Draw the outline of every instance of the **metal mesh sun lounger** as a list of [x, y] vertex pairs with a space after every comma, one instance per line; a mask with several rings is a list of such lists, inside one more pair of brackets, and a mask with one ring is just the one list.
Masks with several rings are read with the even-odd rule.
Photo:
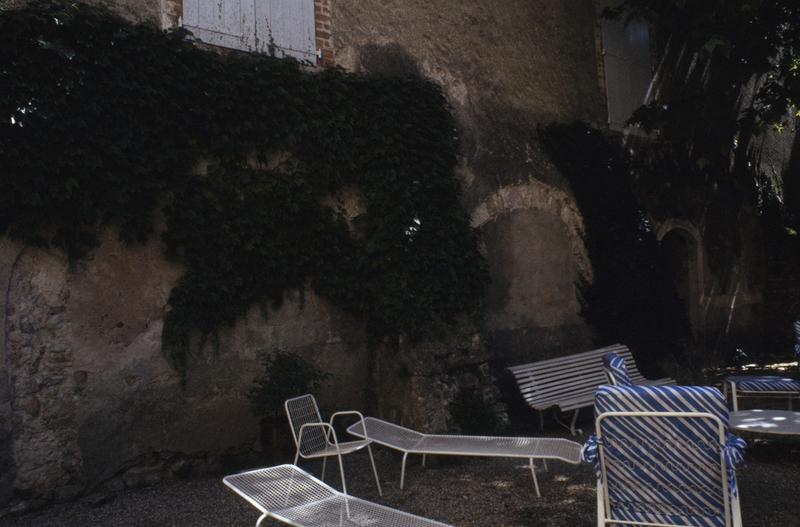
[[424, 434], [383, 420], [369, 417], [352, 425], [347, 430], [350, 434], [360, 437], [368, 437], [372, 442], [403, 452], [400, 487], [404, 487], [406, 461], [409, 454], [419, 454], [423, 456], [423, 466], [427, 455], [443, 455], [518, 458], [528, 459], [537, 496], [541, 496], [536, 475], [534, 460], [541, 459], [546, 464], [546, 460], [553, 459], [573, 464], [580, 463], [581, 444], [565, 439], [553, 438], [498, 437]]
[[583, 460], [594, 464], [597, 478], [598, 526], [620, 525], [700, 527], [741, 527], [735, 467], [744, 457], [745, 441], [729, 433], [727, 404], [717, 388], [696, 386], [601, 386], [597, 391], [595, 402], [596, 430], [584, 447]]
[[228, 476], [223, 479], [223, 483], [263, 513], [256, 523], [257, 527], [268, 517], [296, 527], [453, 527], [446, 524], [413, 515], [341, 493], [293, 465], [281, 465]]

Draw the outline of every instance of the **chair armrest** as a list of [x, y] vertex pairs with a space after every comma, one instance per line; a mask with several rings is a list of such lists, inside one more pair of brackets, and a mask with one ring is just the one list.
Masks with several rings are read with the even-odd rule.
[[332, 426], [335, 418], [340, 416], [347, 415], [354, 415], [358, 417], [362, 425], [362, 430], [363, 428], [364, 434], [363, 435], [364, 439], [369, 439], [367, 434], [366, 425], [364, 419], [363, 413], [356, 411], [340, 411], [333, 414], [332, 413], [329, 423]]
[[340, 450], [336, 433], [331, 424], [322, 422], [317, 422], [315, 423], [306, 423], [301, 426], [298, 433], [298, 449], [302, 449], [302, 442], [303, 432], [308, 428], [312, 428], [316, 427], [323, 428], [325, 431], [327, 440], [333, 439], [333, 442], [338, 454]]

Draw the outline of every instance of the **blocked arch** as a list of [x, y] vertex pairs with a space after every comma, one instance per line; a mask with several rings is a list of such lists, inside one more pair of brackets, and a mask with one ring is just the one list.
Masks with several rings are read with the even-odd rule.
[[[656, 231], [656, 235], [665, 257], [669, 257], [668, 251], [679, 243], [683, 243], [685, 252], [685, 276], [673, 277], [678, 280], [677, 286], [684, 289], [681, 296], [687, 302], [687, 311], [694, 333], [702, 331], [702, 313], [701, 306], [705, 299], [705, 260], [701, 233], [695, 225], [685, 220], [675, 219], [668, 219], [659, 225]], [[683, 253], [679, 255], [672, 254], [673, 257], [684, 257]]]

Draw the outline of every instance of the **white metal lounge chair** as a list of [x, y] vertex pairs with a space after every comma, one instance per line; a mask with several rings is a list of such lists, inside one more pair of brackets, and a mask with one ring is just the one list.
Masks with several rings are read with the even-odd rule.
[[584, 447], [583, 459], [595, 465], [598, 489], [598, 526], [619, 525], [702, 527], [742, 527], [734, 465], [743, 460], [745, 441], [729, 433], [727, 405], [718, 389], [710, 387], [686, 386], [600, 386], [595, 401], [596, 431]]
[[226, 476], [223, 483], [263, 513], [256, 522], [257, 527], [268, 517], [296, 527], [451, 527], [446, 524], [413, 515], [341, 493], [293, 465], [282, 465]]
[[[787, 376], [765, 375], [735, 375], [726, 377], [723, 387], [726, 400], [730, 391], [734, 411], [738, 411], [738, 399], [746, 397], [775, 397], [788, 399], [789, 407], [791, 411], [793, 399], [800, 399], [800, 380]], [[798, 361], [800, 361], [800, 320], [796, 320], [793, 325], [796, 342], [794, 349], [794, 353]]]
[[359, 450], [366, 447], [369, 455], [379, 495], [383, 496], [379, 479], [370, 445], [371, 441], [368, 437], [355, 441], [339, 442], [333, 426], [334, 420], [338, 417], [348, 415], [358, 417], [361, 423], [364, 419], [363, 415], [356, 411], [335, 412], [327, 423], [322, 420], [317, 403], [313, 395], [309, 394], [286, 400], [285, 407], [296, 447], [294, 462], [296, 466], [300, 457], [306, 459], [323, 458], [323, 464], [321, 478], [324, 480], [327, 457], [336, 456], [338, 461], [343, 493], [347, 492], [342, 456]]
[[519, 458], [528, 460], [537, 496], [541, 496], [537, 479], [534, 460], [541, 459], [546, 471], [548, 458], [575, 464], [580, 463], [581, 444], [566, 439], [552, 438], [501, 437], [425, 434], [379, 419], [368, 417], [363, 420], [355, 423], [348, 428], [348, 432], [358, 437], [367, 437], [375, 443], [403, 452], [400, 485], [400, 489], [404, 487], [406, 461], [409, 454], [418, 454], [423, 456], [423, 467], [426, 455], [444, 455]]
[[573, 436], [579, 431], [575, 427], [579, 410], [592, 405], [595, 390], [601, 385], [607, 382], [601, 359], [607, 353], [614, 352], [624, 359], [632, 381], [637, 384], [648, 385], [675, 384], [674, 380], [670, 378], [647, 380], [639, 371], [628, 347], [620, 343], [581, 353], [515, 366], [508, 368], [514, 376], [524, 399], [534, 409], [539, 411], [540, 427], [543, 421], [543, 411], [551, 407], [557, 407], [564, 412], [575, 411], [568, 427]]

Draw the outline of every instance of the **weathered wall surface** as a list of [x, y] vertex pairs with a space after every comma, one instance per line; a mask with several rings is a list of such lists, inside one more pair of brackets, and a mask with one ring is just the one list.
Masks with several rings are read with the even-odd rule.
[[582, 274], [591, 273], [580, 240], [581, 218], [570, 197], [569, 188], [538, 147], [537, 127], [553, 121], [586, 120], [597, 123], [604, 121], [603, 101], [597, 76], [595, 44], [595, 15], [591, 0], [509, 0], [497, 3], [474, 0], [332, 0], [332, 36], [336, 63], [349, 70], [396, 73], [418, 72], [442, 85], [458, 119], [463, 143], [461, 174], [465, 192], [464, 203], [482, 232], [494, 282], [489, 293], [485, 338], [491, 350], [506, 364], [539, 358], [560, 352], [581, 350], [588, 346], [591, 334], [580, 317], [574, 284]]
[[[369, 355], [362, 326], [307, 292], [303, 301], [294, 296], [265, 321], [257, 310], [221, 335], [219, 349], [210, 346], [191, 358], [186, 388], [160, 351], [160, 337], [166, 301], [182, 270], [164, 260], [158, 243], [126, 249], [109, 233], [89, 259], [71, 265], [57, 253], [0, 243], [0, 292], [5, 290], [0, 355], [0, 418], [0, 455], [0, 503], [11, 487], [21, 496], [68, 498], [99, 482], [115, 490], [221, 464], [223, 456], [250, 455], [257, 447], [257, 424], [245, 395], [258, 371], [258, 352], [281, 349], [296, 350], [333, 375], [320, 396], [323, 407], [374, 408], [382, 415], [436, 432], [454, 427], [445, 410], [463, 388], [477, 391], [491, 404], [499, 400], [488, 365], [497, 357], [501, 366], [588, 347], [591, 335], [580, 316], [574, 283], [592, 274], [582, 241], [583, 225], [568, 186], [539, 148], [537, 128], [552, 121], [604, 121], [603, 103], [597, 77], [594, 12], [591, 0], [508, 0], [500, 3], [475, 0], [316, 0], [325, 58], [352, 71], [419, 73], [442, 85], [455, 113], [463, 142], [460, 172], [464, 189], [463, 203], [481, 232], [493, 279], [483, 335], [468, 331], [443, 343], [400, 344], [399, 353], [388, 346]], [[174, 26], [180, 15], [179, 0], [97, 0], [131, 20]], [[366, 391], [370, 381], [382, 391], [379, 397]]]
[[0, 249], [0, 277], [5, 300], [0, 378], [0, 463], [4, 467], [0, 489], [6, 499], [11, 488], [20, 496], [67, 499], [100, 482], [113, 490], [156, 481], [189, 471], [216, 469], [225, 457], [251, 458], [259, 456], [258, 421], [251, 413], [246, 395], [260, 369], [258, 354], [280, 349], [296, 351], [333, 375], [320, 394], [322, 407], [362, 407], [367, 374], [364, 335], [360, 324], [343, 316], [309, 292], [301, 303], [297, 293], [265, 320], [256, 308], [244, 320], [221, 334], [218, 348], [209, 345], [190, 360], [186, 387], [181, 387], [179, 375], [161, 353], [161, 331], [167, 298], [182, 270], [163, 259], [159, 242], [132, 248], [122, 246], [112, 233], [105, 234], [101, 245], [85, 260], [70, 265], [61, 254], [29, 248], [22, 250], [4, 241]]

